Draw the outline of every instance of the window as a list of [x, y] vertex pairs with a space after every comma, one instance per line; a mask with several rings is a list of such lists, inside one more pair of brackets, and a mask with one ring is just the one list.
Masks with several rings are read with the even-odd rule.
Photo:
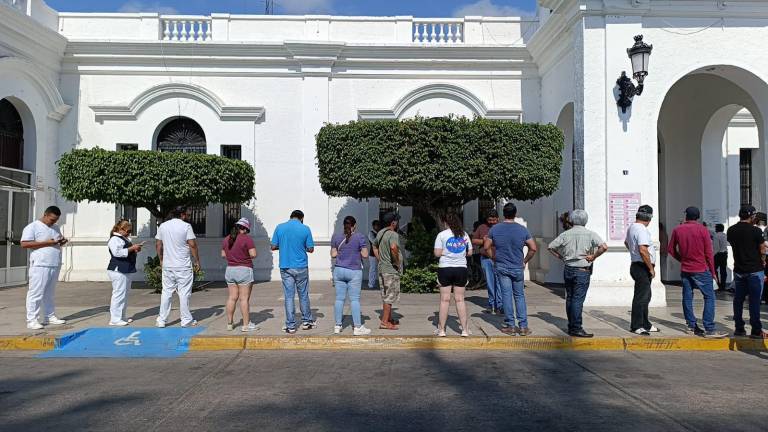
[[[229, 233], [232, 227], [241, 217], [241, 203], [223, 203], [223, 215], [222, 236], [227, 236]], [[222, 156], [227, 158], [240, 160], [242, 152], [240, 145], [222, 145], [221, 150]]]
[[[137, 235], [137, 208], [133, 206], [121, 204], [116, 204], [115, 209], [115, 220], [125, 219], [130, 221], [132, 228], [131, 235], [133, 236]], [[115, 146], [117, 151], [134, 151], [138, 150], [138, 144], [132, 143], [119, 143]]]
[[380, 199], [379, 206], [379, 215], [378, 219], [382, 221], [384, 214], [390, 212], [396, 212], [398, 209], [398, 204], [393, 202], [389, 202], [382, 199]]
[[484, 223], [487, 215], [491, 210], [495, 210], [497, 208], [496, 201], [488, 199], [480, 199], [478, 202], [478, 219]]
[[752, 153], [751, 149], [740, 149], [740, 193], [741, 205], [752, 205]]
[[23, 154], [24, 146], [22, 120], [18, 112], [12, 104], [7, 99], [0, 99], [0, 166], [16, 169], [23, 169]]
[[[190, 118], [184, 117], [178, 117], [168, 122], [158, 133], [156, 147], [158, 151], [165, 152], [174, 152], [207, 153], [207, 144], [204, 132], [199, 124]], [[187, 206], [188, 221], [192, 226], [196, 235], [203, 237], [206, 235], [207, 205]]]

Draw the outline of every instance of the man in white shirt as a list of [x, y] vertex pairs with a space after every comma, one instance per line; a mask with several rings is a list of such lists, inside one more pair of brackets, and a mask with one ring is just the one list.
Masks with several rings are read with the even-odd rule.
[[200, 270], [200, 263], [196, 238], [191, 225], [186, 222], [188, 215], [185, 207], [177, 207], [171, 213], [172, 219], [166, 221], [159, 226], [156, 235], [156, 249], [162, 269], [162, 291], [160, 309], [156, 325], [161, 328], [165, 327], [170, 312], [173, 292], [177, 293], [180, 304], [181, 326], [188, 327], [197, 325], [197, 321], [193, 319], [189, 305], [194, 277], [194, 271]]
[[631, 260], [630, 274], [634, 281], [634, 295], [632, 305], [630, 331], [637, 334], [647, 336], [652, 332], [659, 332], [657, 328], [651, 324], [648, 318], [648, 308], [651, 298], [651, 283], [655, 276], [656, 250], [651, 238], [650, 232], [647, 228], [653, 216], [653, 209], [648, 205], [643, 205], [638, 208], [636, 215], [636, 222], [629, 227], [626, 237], [625, 245], [629, 251]]
[[713, 239], [714, 263], [716, 271], [719, 275], [719, 284], [718, 291], [724, 291], [727, 286], [727, 272], [728, 250], [728, 245], [727, 236], [725, 232], [723, 224], [715, 224], [715, 233]]
[[[29, 261], [29, 287], [26, 300], [27, 319], [27, 328], [35, 330], [41, 329], [48, 324], [59, 325], [66, 324], [65, 320], [57, 318], [55, 314], [55, 289], [61, 266], [61, 248], [68, 240], [61, 235], [59, 228], [56, 224], [61, 214], [60, 208], [51, 205], [45, 211], [42, 217], [23, 228], [20, 247], [31, 250]], [[38, 320], [39, 315], [43, 320]]]

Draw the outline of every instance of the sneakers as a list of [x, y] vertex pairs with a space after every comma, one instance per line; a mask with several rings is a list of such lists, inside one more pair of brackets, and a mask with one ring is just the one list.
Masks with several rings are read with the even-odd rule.
[[120, 321], [114, 322], [110, 322], [109, 325], [112, 326], [127, 326], [129, 323], [127, 321], [121, 320]]
[[435, 336], [440, 337], [446, 337], [446, 334], [444, 329], [442, 329], [436, 328], [434, 332]]
[[469, 337], [470, 335], [470, 333], [468, 331], [464, 330], [462, 330], [461, 335], [461, 337]]
[[156, 323], [156, 327], [159, 328], [164, 328], [166, 327], [166, 323], [163, 321], [157, 320]]
[[643, 336], [649, 336], [650, 334], [651, 333], [647, 330], [641, 327], [633, 331], [635, 334]]
[[27, 328], [30, 329], [35, 330], [39, 330], [44, 328], [44, 326], [36, 320], [32, 321], [27, 323]]
[[720, 332], [716, 330], [712, 330], [710, 331], [706, 331], [704, 335], [705, 338], [710, 338], [719, 339], [727, 337], [729, 335], [726, 333]]
[[226, 329], [229, 331], [233, 331], [234, 329], [234, 323], [231, 323], [231, 322], [227, 324]]
[[245, 325], [243, 325], [243, 327], [241, 329], [242, 332], [249, 332], [258, 330], [258, 328], [254, 323], [250, 322], [249, 322]]
[[338, 335], [342, 333], [342, 329], [343, 329], [342, 325], [335, 325], [334, 328], [333, 333]]
[[194, 327], [198, 325], [198, 324], [197, 320], [193, 320], [186, 324], [182, 324], [181, 327], [183, 328]]
[[60, 319], [55, 316], [51, 316], [42, 322], [42, 325], [61, 325], [66, 324], [66, 320]]
[[653, 325], [651, 325], [650, 329], [647, 330], [647, 331], [652, 333], [655, 332], [660, 332], [660, 330]]
[[698, 336], [704, 336], [705, 333], [703, 329], [702, 329], [697, 325], [694, 327], [688, 327], [687, 332], [688, 334], [692, 334]]
[[361, 336], [370, 335], [372, 331], [372, 330], [367, 328], [363, 325], [354, 328], [353, 333], [354, 336]]
[[295, 329], [297, 328], [289, 328], [284, 326], [282, 329], [285, 333], [290, 334], [295, 334], [297, 330]]
[[303, 322], [301, 325], [301, 329], [304, 330], [309, 330], [314, 329], [317, 325], [316, 321], [306, 321], [308, 322]]

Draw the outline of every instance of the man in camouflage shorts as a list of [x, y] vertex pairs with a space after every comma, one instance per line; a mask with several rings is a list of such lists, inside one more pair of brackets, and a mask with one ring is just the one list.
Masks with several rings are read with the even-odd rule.
[[392, 305], [399, 300], [400, 292], [400, 280], [403, 269], [403, 263], [402, 248], [399, 241], [399, 236], [397, 232], [399, 217], [396, 213], [390, 212], [383, 216], [382, 222], [383, 228], [379, 232], [373, 244], [373, 250], [378, 262], [379, 281], [383, 304], [380, 329], [397, 330], [399, 323], [392, 318]]

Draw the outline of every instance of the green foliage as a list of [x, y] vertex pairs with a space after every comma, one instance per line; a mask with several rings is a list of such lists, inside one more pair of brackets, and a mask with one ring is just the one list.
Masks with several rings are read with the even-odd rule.
[[146, 208], [156, 217], [161, 220], [165, 218], [169, 210], [178, 205], [196, 205], [217, 202], [246, 202], [253, 197], [255, 175], [253, 168], [248, 162], [211, 155], [192, 153], [145, 151], [123, 151], [119, 152], [96, 149], [77, 149], [63, 155], [58, 162], [58, 172], [62, 194], [67, 200], [117, 203]]
[[[159, 257], [155, 256], [153, 257], [148, 257], [143, 268], [147, 285], [154, 289], [154, 293], [161, 293], [162, 289], [162, 269], [160, 265]], [[194, 273], [195, 282], [200, 282], [204, 279], [205, 275], [204, 271], [201, 269]]]
[[437, 229], [429, 231], [425, 228], [423, 222], [418, 217], [414, 217], [409, 225], [407, 240], [404, 247], [411, 253], [407, 263], [407, 267], [412, 268], [425, 268], [434, 263], [436, 259], [433, 252], [435, 239], [438, 233]]
[[558, 185], [564, 145], [562, 132], [557, 126], [477, 118], [471, 120], [463, 117], [417, 118], [404, 120], [356, 121], [345, 124], [330, 124], [322, 127], [316, 138], [319, 172], [322, 191], [331, 196], [346, 196], [360, 199], [377, 197], [404, 205], [425, 209], [436, 215], [435, 210], [456, 208], [475, 198], [533, 200], [553, 194]]
[[406, 269], [401, 279], [401, 292], [406, 293], [434, 293], [439, 291], [437, 281], [437, 264], [432, 264], [426, 267], [414, 267]]

